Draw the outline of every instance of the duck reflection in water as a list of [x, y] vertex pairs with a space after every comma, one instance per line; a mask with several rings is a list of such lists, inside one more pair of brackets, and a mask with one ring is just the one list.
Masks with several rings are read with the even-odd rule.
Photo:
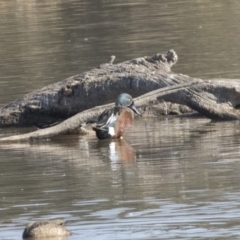
[[128, 163], [132, 163], [136, 162], [136, 154], [134, 148], [124, 140], [119, 141], [119, 140], [115, 139], [117, 140], [107, 141], [99, 141], [97, 144], [97, 148], [99, 148], [102, 154], [107, 155], [107, 158], [113, 163], [123, 163], [127, 164]]
[[105, 139], [114, 138], [123, 139], [123, 136], [125, 132], [129, 129], [132, 124], [134, 117], [134, 113], [141, 116], [141, 114], [134, 104], [133, 98], [128, 94], [126, 93], [121, 93], [116, 100], [115, 105], [114, 107], [110, 109], [106, 109], [98, 118], [96, 122], [92, 125], [98, 139]]

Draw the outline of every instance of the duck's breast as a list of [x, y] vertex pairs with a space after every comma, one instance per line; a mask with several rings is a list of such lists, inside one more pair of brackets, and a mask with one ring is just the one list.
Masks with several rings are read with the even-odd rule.
[[125, 132], [129, 129], [132, 124], [134, 118], [134, 114], [131, 110], [127, 108], [123, 108], [120, 112], [117, 120], [115, 126], [115, 133], [118, 138], [124, 135]]

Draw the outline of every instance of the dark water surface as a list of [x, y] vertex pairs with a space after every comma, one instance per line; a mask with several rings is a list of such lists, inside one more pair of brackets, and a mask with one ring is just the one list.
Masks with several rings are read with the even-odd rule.
[[[240, 239], [240, 227], [240, 135], [238, 122], [212, 122], [204, 118], [138, 119], [123, 141], [104, 141], [98, 142], [94, 136], [63, 136], [47, 141], [34, 143], [0, 145], [0, 239], [10, 240], [20, 239], [24, 226], [34, 220], [62, 217], [68, 221], [68, 228], [74, 232], [68, 239], [198, 239]], [[240, 13], [240, 4], [239, 0], [198, 1], [186, 0], [178, 1], [174, 0], [98, 1], [57, 0], [45, 1], [0, 1], [0, 107], [12, 100], [34, 90], [87, 70], [107, 61], [110, 55], [116, 55], [116, 62], [166, 51], [173, 48], [179, 56], [179, 61], [172, 71], [202, 78], [240, 78]], [[30, 129], [0, 129], [0, 137]]]

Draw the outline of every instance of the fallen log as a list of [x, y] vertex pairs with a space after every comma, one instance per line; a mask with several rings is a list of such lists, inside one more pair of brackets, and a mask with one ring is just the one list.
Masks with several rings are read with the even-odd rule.
[[0, 109], [0, 127], [11, 126], [32, 126], [41, 123], [50, 124], [61, 119], [66, 119], [82, 111], [96, 106], [114, 102], [116, 97], [122, 92], [127, 92], [134, 97], [139, 96], [150, 91], [163, 87], [173, 85], [187, 81], [187, 79], [179, 79], [179, 83], [172, 80], [169, 74], [171, 68], [177, 61], [177, 56], [173, 49], [164, 54], [157, 54], [151, 57], [147, 57], [139, 58], [113, 65], [111, 60], [111, 63], [102, 64], [98, 67], [78, 75], [70, 77], [60, 82], [55, 83], [28, 94], [8, 104]]
[[[91, 89], [88, 85], [88, 92], [98, 90], [98, 99], [100, 104], [109, 100], [114, 101], [119, 92], [128, 92], [134, 96], [144, 92], [149, 92], [135, 99], [135, 103], [137, 107], [148, 106], [148, 102], [155, 102], [160, 99], [171, 102], [185, 105], [211, 119], [222, 120], [239, 120], [240, 118], [238, 107], [240, 106], [240, 81], [232, 79], [220, 79], [204, 80], [192, 78], [188, 76], [180, 74], [175, 74], [170, 71], [171, 66], [177, 61], [177, 56], [172, 49], [165, 54], [157, 54], [152, 57], [147, 57], [131, 60], [118, 65], [114, 71], [112, 64], [105, 64], [99, 68], [104, 74], [108, 71], [108, 76], [111, 76], [111, 81], [106, 80]], [[34, 140], [44, 138], [50, 138], [58, 135], [72, 132], [79, 129], [87, 121], [99, 115], [103, 110], [112, 106], [112, 104], [107, 104], [85, 110], [55, 126], [30, 133], [17, 136], [8, 137], [0, 139], [0, 142], [25, 141]], [[51, 115], [55, 101], [51, 101], [49, 109], [45, 107], [42, 111], [45, 117], [47, 112]], [[125, 71], [129, 65], [133, 72], [122, 73], [122, 64], [125, 66]], [[38, 96], [38, 91], [29, 95], [30, 102]], [[90, 103], [81, 102], [81, 108], [83, 108], [90, 105]], [[27, 109], [26, 104], [19, 116], [30, 112], [23, 112]], [[20, 109], [15, 101], [12, 105], [15, 109]], [[109, 98], [103, 96], [114, 90], [114, 94], [111, 93]], [[21, 101], [28, 103], [26, 95]], [[99, 82], [95, 78], [89, 82]], [[97, 71], [99, 77], [99, 71], [96, 69], [92, 72]], [[99, 86], [102, 86], [102, 91], [99, 90]], [[8, 108], [5, 105], [3, 112]], [[112, 86], [113, 81], [117, 86]], [[114, 72], [118, 70], [121, 69], [121, 72]], [[162, 88], [152, 91], [151, 89]], [[86, 89], [85, 85], [81, 89]], [[88, 99], [92, 99], [90, 94]], [[111, 75], [110, 68], [113, 71]], [[31, 109], [37, 109], [32, 106]], [[0, 120], [2, 115], [0, 111]], [[79, 91], [79, 83], [77, 88]]]
[[[190, 106], [194, 109], [197, 109], [204, 114], [210, 115], [215, 117], [215, 119], [222, 120], [239, 120], [240, 118], [238, 110], [234, 109], [230, 102], [226, 103], [224, 102], [220, 103], [218, 99], [214, 98], [214, 93], [218, 92], [217, 89], [216, 84], [214, 84], [215, 90], [211, 94], [211, 91], [206, 92], [204, 96], [199, 95], [199, 94], [195, 89], [205, 88], [209, 88], [209, 83], [206, 87], [203, 83], [201, 83], [197, 80], [191, 82], [168, 87], [159, 89], [143, 95], [139, 97], [134, 99], [135, 105], [138, 106], [146, 105], [149, 102], [153, 101], [157, 99], [166, 99], [170, 101], [176, 102]], [[44, 129], [37, 130], [37, 131], [25, 134], [8, 137], [0, 139], [0, 143], [8, 142], [23, 141], [33, 141], [39, 139], [46, 138], [50, 138], [62, 134], [71, 133], [76, 130], [80, 129], [83, 124], [92, 118], [97, 116], [104, 110], [113, 106], [113, 104], [107, 104], [105, 105], [99, 106], [82, 112], [70, 118], [55, 126]], [[229, 95], [234, 88], [229, 88]], [[234, 103], [235, 98], [230, 99]], [[209, 95], [207, 99], [205, 95]], [[222, 84], [219, 86], [222, 87]]]
[[[2, 138], [0, 139], [0, 143], [8, 142], [25, 141], [32, 141], [44, 138], [51, 138], [58, 135], [63, 134], [72, 133], [76, 131], [81, 131], [81, 127], [88, 121], [92, 119], [93, 117], [97, 117], [104, 109], [110, 108], [114, 106], [113, 102], [112, 104], [101, 105], [79, 113], [56, 125], [48, 128], [40, 129], [36, 131], [30, 133]], [[166, 92], [170, 92], [169, 93], [177, 91], [182, 88], [182, 90], [185, 86], [189, 86], [189, 83], [180, 85], [160, 89], [154, 91], [146, 94], [134, 99], [135, 105], [140, 106], [150, 101], [154, 101], [158, 97], [165, 96]], [[195, 82], [191, 83], [194, 84]]]

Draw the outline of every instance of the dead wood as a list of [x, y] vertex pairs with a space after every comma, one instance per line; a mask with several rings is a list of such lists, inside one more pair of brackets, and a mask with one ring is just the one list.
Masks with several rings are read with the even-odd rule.
[[0, 127], [11, 126], [32, 126], [41, 123], [49, 124], [60, 119], [66, 119], [82, 111], [96, 106], [114, 102], [116, 97], [122, 92], [127, 92], [134, 97], [139, 96], [150, 91], [163, 87], [173, 85], [180, 82], [174, 82], [169, 75], [171, 66], [177, 62], [177, 56], [173, 49], [164, 54], [157, 54], [151, 57], [147, 57], [139, 58], [113, 65], [111, 59], [110, 63], [102, 64], [98, 67], [78, 75], [70, 77], [60, 82], [55, 83], [28, 94], [4, 106], [0, 111]]
[[[47, 138], [51, 138], [58, 135], [63, 134], [71, 133], [79, 130], [83, 124], [90, 120], [94, 117], [96, 117], [104, 110], [113, 106], [113, 102], [112, 104], [108, 104], [95, 107], [77, 114], [74, 116], [52, 127], [47, 128], [38, 130], [30, 133], [19, 135], [2, 138], [0, 139], [0, 143], [8, 142], [25, 141], [33, 141], [38, 139]], [[135, 105], [141, 106], [147, 102], [156, 100], [156, 97], [160, 97], [165, 95], [167, 91], [170, 93], [175, 91], [179, 91], [179, 89], [189, 85], [189, 83], [178, 86], [173, 86], [156, 90], [141, 96], [135, 99]]]
[[[197, 80], [188, 83], [162, 88], [143, 95], [139, 97], [134, 99], [136, 106], [140, 107], [147, 104], [149, 102], [154, 101], [157, 99], [167, 99], [167, 100], [187, 105], [192, 107], [193, 109], [198, 110], [204, 115], [206, 112], [206, 115], [210, 114], [219, 120], [240, 120], [238, 110], [234, 109], [231, 102], [221, 102], [210, 90], [211, 83], [206, 86], [202, 83]], [[83, 124], [94, 117], [98, 116], [104, 109], [109, 108], [113, 106], [113, 104], [107, 104], [90, 109], [82, 112], [72, 117], [57, 125], [49, 128], [37, 130], [37, 131], [21, 135], [13, 136], [0, 139], [0, 142], [5, 142], [24, 141], [35, 140], [45, 138], [50, 138], [62, 134], [70, 133], [74, 131], [79, 129]], [[205, 96], [201, 96], [195, 89], [199, 89], [199, 84], [203, 89], [207, 88], [209, 91], [205, 94], [208, 94], [208, 104], [206, 104]], [[231, 94], [232, 88], [229, 88], [229, 94]], [[232, 102], [233, 103], [235, 98], [231, 98]], [[211, 109], [211, 113], [209, 113], [208, 109]], [[179, 95], [183, 97], [179, 98]]]
[[[185, 105], [211, 119], [222, 120], [240, 120], [238, 108], [240, 105], [240, 81], [232, 79], [219, 79], [205, 80], [192, 78], [188, 76], [180, 74], [176, 74], [170, 71], [171, 67], [177, 60], [177, 55], [172, 49], [165, 54], [157, 54], [151, 57], [140, 58], [115, 65], [109, 64], [104, 64], [97, 68], [83, 74], [75, 76], [32, 93], [5, 106], [0, 112], [0, 123], [5, 126], [14, 124], [19, 125], [33, 124], [40, 120], [48, 120], [50, 123], [58, 117], [69, 118], [56, 126], [17, 136], [8, 137], [0, 139], [0, 142], [25, 141], [34, 140], [44, 138], [50, 138], [58, 135], [72, 132], [79, 129], [85, 122], [97, 116], [105, 109], [112, 106], [112, 104], [100, 105], [107, 102], [113, 102], [120, 92], [127, 92], [134, 96], [142, 95], [135, 99], [135, 104], [139, 107], [147, 108], [150, 102], [156, 102], [160, 100], [168, 101], [174, 103]], [[79, 113], [72, 117], [70, 116], [76, 113], [76, 108]]]

